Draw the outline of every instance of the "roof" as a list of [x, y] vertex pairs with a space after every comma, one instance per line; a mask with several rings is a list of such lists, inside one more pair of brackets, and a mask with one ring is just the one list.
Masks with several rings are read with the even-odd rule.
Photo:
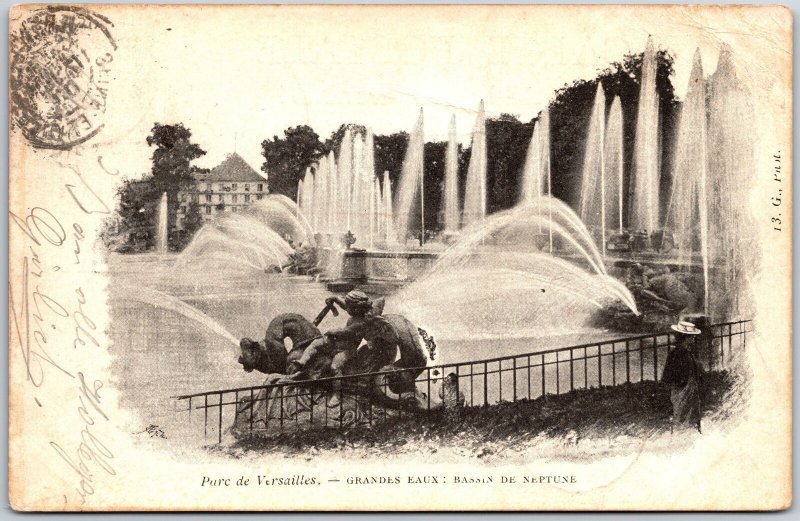
[[240, 156], [234, 152], [227, 157], [223, 162], [211, 170], [209, 174], [196, 174], [196, 178], [201, 181], [214, 181], [218, 182], [222, 181], [235, 182], [265, 182], [266, 178], [260, 174], [254, 169]]

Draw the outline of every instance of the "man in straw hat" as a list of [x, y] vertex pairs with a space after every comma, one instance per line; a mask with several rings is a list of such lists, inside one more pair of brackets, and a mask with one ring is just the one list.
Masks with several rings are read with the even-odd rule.
[[695, 358], [692, 351], [701, 332], [693, 323], [681, 320], [678, 324], [670, 326], [676, 334], [677, 345], [668, 355], [662, 375], [662, 382], [671, 386], [671, 400], [673, 408], [672, 421], [672, 426], [691, 426], [701, 430], [701, 395], [700, 382], [702, 370]]

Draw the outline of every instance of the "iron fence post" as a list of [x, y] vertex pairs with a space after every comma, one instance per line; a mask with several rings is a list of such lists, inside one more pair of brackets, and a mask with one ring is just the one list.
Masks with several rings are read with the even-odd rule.
[[218, 434], [218, 443], [221, 443], [222, 437], [222, 424], [223, 402], [223, 393], [219, 393], [219, 411]]
[[484, 363], [484, 374], [483, 372], [484, 380], [484, 406], [488, 406], [488, 363]]
[[612, 343], [612, 352], [611, 356], [612, 362], [612, 386], [616, 386], [616, 343]]
[[513, 387], [513, 392], [512, 396], [513, 402], [517, 402], [517, 384], [516, 371], [517, 373], [516, 364], [516, 358], [512, 358], [512, 365], [513, 375], [512, 379]]
[[[654, 344], [654, 363], [653, 365], [654, 381], [658, 383], [658, 342], [657, 337], [653, 336]], [[668, 336], [668, 344], [669, 342], [669, 334]]]
[[528, 396], [528, 400], [532, 399], [531, 394], [531, 357], [529, 354], [527, 357], [527, 382]]
[[543, 398], [546, 394], [546, 385], [545, 380], [546, 382], [545, 369], [545, 355], [542, 354], [540, 357], [541, 363], [541, 388], [542, 390], [541, 395]]
[[570, 391], [574, 391], [574, 377], [573, 354], [573, 350], [570, 349], [569, 354], [570, 352]]
[[602, 345], [598, 343], [597, 347], [598, 353], [598, 388], [602, 387]]
[[630, 383], [630, 357], [629, 342], [627, 339], [625, 342], [626, 370], [626, 383]]

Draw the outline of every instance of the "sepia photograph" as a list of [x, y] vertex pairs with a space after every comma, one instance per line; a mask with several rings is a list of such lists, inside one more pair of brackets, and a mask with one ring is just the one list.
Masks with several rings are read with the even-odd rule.
[[12, 6], [9, 17], [9, 495], [13, 509], [22, 511], [185, 510], [359, 511], [364, 510], [777, 510], [791, 505], [792, 14], [783, 6], [350, 6], [30, 5]]

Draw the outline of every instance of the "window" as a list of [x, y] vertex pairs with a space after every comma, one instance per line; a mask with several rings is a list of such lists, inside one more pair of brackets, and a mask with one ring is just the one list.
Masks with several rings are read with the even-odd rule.
[[211, 206], [205, 206], [205, 212], [206, 214], [210, 214], [212, 213], [212, 209]]
[[263, 196], [262, 194], [257, 194], [256, 198], [258, 199], [256, 200], [260, 200], [264, 197]]
[[186, 206], [182, 205], [179, 208], [179, 213], [184, 214], [186, 213]]
[[193, 194], [192, 197], [192, 202], [197, 203], [199, 202], [199, 196], [197, 194]]
[[259, 183], [257, 186], [257, 191], [262, 192], [263, 190], [263, 183]]
[[236, 191], [237, 189], [237, 183], [232, 183], [232, 191]]
[[246, 191], [250, 191], [250, 185], [248, 184], [244, 184], [244, 190]]
[[[205, 201], [209, 203], [212, 202], [212, 195], [208, 194], [206, 194], [205, 197]], [[208, 213], [210, 213], [209, 211]]]
[[249, 203], [250, 201], [250, 194], [245, 194], [244, 197], [244, 201], [245, 203]]
[[181, 193], [180, 197], [180, 201], [182, 202], [186, 202], [187, 200], [187, 194], [183, 193]]
[[238, 198], [237, 194], [233, 194], [232, 197], [232, 202], [234, 203], [238, 202]]
[[238, 208], [234, 206], [235, 207], [232, 207], [231, 211], [235, 213], [236, 212], [238, 211]]

